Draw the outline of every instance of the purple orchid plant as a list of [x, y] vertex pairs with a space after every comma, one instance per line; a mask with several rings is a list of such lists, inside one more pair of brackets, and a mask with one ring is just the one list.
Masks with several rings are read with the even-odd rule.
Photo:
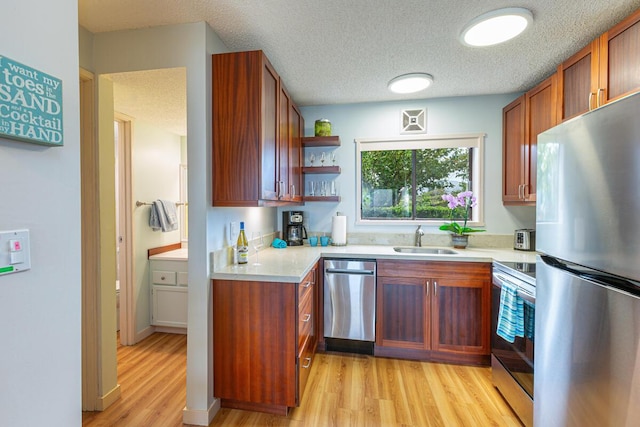
[[[456, 235], [462, 235], [475, 232], [482, 232], [486, 230], [467, 228], [468, 219], [471, 208], [477, 206], [477, 200], [472, 191], [464, 191], [455, 196], [451, 194], [446, 194], [442, 196], [442, 199], [447, 202], [450, 209], [450, 223], [444, 224], [438, 228], [444, 231], [448, 231]], [[464, 208], [464, 222], [462, 226], [453, 220], [454, 211], [459, 207]]]

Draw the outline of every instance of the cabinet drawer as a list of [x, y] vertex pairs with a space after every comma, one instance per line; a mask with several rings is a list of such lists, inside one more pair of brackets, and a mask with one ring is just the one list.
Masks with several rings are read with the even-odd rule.
[[298, 349], [301, 354], [304, 345], [308, 338], [313, 335], [313, 328], [315, 320], [314, 316], [312, 292], [306, 292], [303, 298], [303, 300], [299, 301], [298, 316]]
[[180, 286], [187, 286], [188, 284], [188, 273], [186, 272], [177, 272], [177, 284]]
[[315, 284], [316, 270], [314, 267], [305, 277], [302, 282], [299, 283], [298, 288], [298, 300], [300, 304], [306, 296], [313, 290]]
[[152, 272], [152, 282], [157, 284], [170, 285], [176, 285], [176, 272], [170, 271], [163, 271], [160, 270]]
[[425, 278], [429, 271], [428, 262], [424, 261], [389, 260], [379, 260], [377, 263], [377, 272], [378, 276], [382, 276], [395, 277], [399, 276], [406, 277]]
[[474, 278], [484, 279], [491, 276], [491, 263], [479, 262], [443, 261], [417, 261], [395, 260], [382, 260], [377, 262], [377, 272], [378, 276], [424, 278], [431, 278], [444, 277], [454, 279], [476, 279]]
[[315, 352], [316, 340], [311, 337], [305, 344], [300, 354], [298, 361], [298, 368], [299, 390], [297, 398], [297, 403], [300, 404], [305, 388], [314, 358]]

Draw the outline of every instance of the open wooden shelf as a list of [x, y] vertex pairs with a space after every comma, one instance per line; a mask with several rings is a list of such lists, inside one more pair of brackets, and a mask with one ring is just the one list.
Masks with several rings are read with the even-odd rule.
[[303, 174], [340, 174], [341, 170], [340, 166], [318, 166], [316, 167], [303, 167], [302, 170]]
[[315, 137], [302, 137], [302, 143], [303, 147], [313, 147], [340, 146], [341, 144], [339, 136], [321, 136]]

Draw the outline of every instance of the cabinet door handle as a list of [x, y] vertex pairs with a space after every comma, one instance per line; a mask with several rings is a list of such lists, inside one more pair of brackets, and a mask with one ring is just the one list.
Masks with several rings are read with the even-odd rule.
[[305, 314], [303, 319], [302, 322], [306, 323], [307, 321], [308, 323], [311, 318], [311, 314], [307, 314], [309, 313]]
[[312, 359], [309, 357], [305, 358], [304, 361], [305, 362], [302, 366], [303, 369], [308, 369], [310, 367]]
[[588, 105], [588, 111], [591, 111], [593, 103], [592, 102], [593, 98], [596, 94], [592, 92], [590, 94], [589, 92]]
[[601, 106], [605, 104], [602, 102], [602, 98], [601, 94], [605, 93], [603, 88], [599, 88], [597, 91], [596, 102], [596, 107], [600, 107]]
[[284, 194], [284, 182], [282, 181], [277, 181], [278, 192], [277, 197], [279, 199], [283, 198]]
[[522, 187], [523, 189], [522, 194], [522, 198], [525, 199], [527, 198], [527, 194], [528, 194], [527, 190], [528, 188], [528, 184], [523, 184]]
[[307, 281], [303, 286], [304, 288], [308, 288], [312, 285], [312, 281]]
[[434, 287], [434, 297], [438, 296], [437, 295], [437, 281], [433, 281]]
[[426, 281], [425, 286], [427, 299], [429, 296], [429, 292], [430, 282], [428, 281]]

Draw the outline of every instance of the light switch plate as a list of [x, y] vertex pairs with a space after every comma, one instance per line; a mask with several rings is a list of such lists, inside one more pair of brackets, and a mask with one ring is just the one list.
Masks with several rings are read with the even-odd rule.
[[30, 269], [30, 245], [29, 230], [0, 231], [0, 276], [23, 271]]

